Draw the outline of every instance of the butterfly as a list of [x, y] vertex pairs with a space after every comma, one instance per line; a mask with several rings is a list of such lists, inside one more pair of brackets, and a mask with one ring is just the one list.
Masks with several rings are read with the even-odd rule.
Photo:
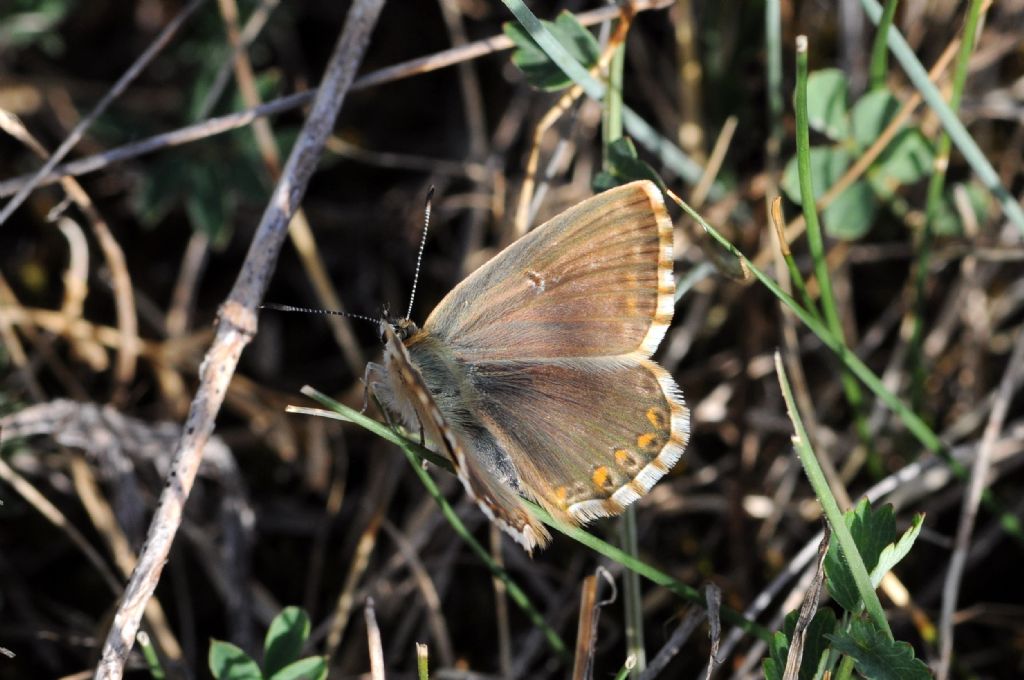
[[449, 291], [420, 328], [408, 318], [382, 320], [383, 362], [368, 364], [365, 383], [385, 408], [451, 462], [465, 490], [487, 517], [530, 552], [549, 543], [550, 534], [520, 498], [532, 499], [556, 519], [574, 525], [617, 514], [644, 495], [673, 467], [685, 449], [689, 435], [689, 411], [671, 374], [650, 359], [672, 321], [674, 306], [672, 224], [656, 184], [641, 180], [600, 193], [563, 212], [508, 246]]

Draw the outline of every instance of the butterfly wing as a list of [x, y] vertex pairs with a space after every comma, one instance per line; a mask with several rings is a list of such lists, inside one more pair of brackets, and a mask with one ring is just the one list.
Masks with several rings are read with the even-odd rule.
[[689, 434], [689, 414], [675, 381], [665, 370], [645, 357], [636, 355], [548, 360], [503, 360], [479, 362], [468, 366], [478, 417], [516, 473], [521, 490], [532, 497], [554, 515], [580, 524], [596, 517], [620, 514], [624, 507], [640, 498], [675, 464], [685, 448]]
[[558, 215], [508, 247], [456, 286], [433, 311], [422, 328], [443, 341], [455, 354], [466, 361], [625, 355], [634, 351], [650, 357], [659, 344], [671, 320], [674, 306], [672, 268], [672, 225], [657, 186], [647, 180], [618, 187], [592, 197]]
[[[382, 324], [385, 343], [383, 371], [372, 384], [379, 397], [411, 427], [420, 427], [425, 439], [450, 460], [467, 493], [490, 519], [531, 553], [535, 547], [545, 547], [551, 536], [540, 522], [525, 508], [516, 493], [518, 487], [509, 469], [505, 474], [489, 465], [480, 432], [473, 425], [473, 420], [463, 414], [467, 409], [457, 397], [453, 397], [446, 386], [459, 382], [452, 375], [437, 381], [438, 372], [444, 369], [444, 360], [436, 351], [423, 351], [424, 341], [417, 344], [416, 361], [388, 324]], [[429, 388], [423, 372], [432, 379], [433, 391]]]

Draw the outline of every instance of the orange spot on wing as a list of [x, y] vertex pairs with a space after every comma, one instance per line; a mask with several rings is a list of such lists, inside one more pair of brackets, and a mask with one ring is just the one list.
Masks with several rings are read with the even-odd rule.
[[607, 467], [602, 465], [595, 468], [592, 474], [592, 481], [600, 488], [604, 488], [609, 478], [609, 472]]
[[659, 435], [652, 433], [645, 433], [637, 436], [637, 445], [642, 449], [650, 449], [659, 447]]
[[555, 491], [555, 496], [558, 503], [563, 508], [567, 506], [568, 491], [565, 486], [559, 486]]
[[659, 430], [665, 430], [667, 426], [667, 420], [663, 411], [655, 407], [651, 407], [646, 412], [646, 417], [653, 426]]
[[618, 465], [623, 466], [632, 461], [630, 452], [625, 449], [616, 449], [614, 453], [615, 460]]

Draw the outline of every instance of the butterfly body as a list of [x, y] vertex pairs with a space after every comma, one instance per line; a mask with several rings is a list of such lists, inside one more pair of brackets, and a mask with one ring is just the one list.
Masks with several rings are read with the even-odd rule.
[[672, 376], [649, 359], [671, 321], [673, 302], [671, 224], [657, 188], [651, 182], [637, 182], [596, 195], [535, 229], [478, 269], [449, 293], [419, 329], [407, 320], [381, 325], [385, 348], [383, 364], [368, 367], [368, 384], [385, 406], [450, 460], [466, 490], [488, 516], [528, 550], [548, 542], [548, 532], [519, 500], [520, 495], [536, 501], [557, 519], [576, 524], [618, 513], [645, 493], [681, 456], [689, 434], [689, 414]]

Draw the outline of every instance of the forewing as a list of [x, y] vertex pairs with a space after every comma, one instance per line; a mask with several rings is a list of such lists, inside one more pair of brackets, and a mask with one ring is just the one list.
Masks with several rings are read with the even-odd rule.
[[689, 413], [676, 383], [664, 369], [643, 356], [635, 354], [619, 357], [537, 361], [486, 361], [469, 367], [477, 397], [482, 421], [515, 468], [522, 490], [554, 514], [581, 523], [597, 517], [618, 514], [626, 506], [640, 498], [677, 462], [689, 438]]
[[624, 355], [635, 351], [649, 357], [657, 347], [672, 317], [674, 289], [672, 273], [672, 226], [657, 186], [642, 180], [598, 194], [565, 211], [512, 244], [455, 287], [432, 312], [423, 328], [443, 341], [464, 361]]

